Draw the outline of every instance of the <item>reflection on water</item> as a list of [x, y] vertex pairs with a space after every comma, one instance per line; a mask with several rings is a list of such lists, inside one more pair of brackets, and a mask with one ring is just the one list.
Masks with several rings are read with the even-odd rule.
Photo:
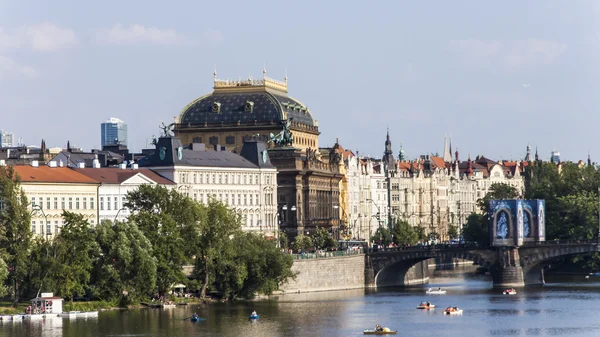
[[[68, 337], [131, 336], [263, 336], [268, 337], [291, 336], [363, 336], [362, 331], [377, 324], [400, 330], [403, 336], [455, 336], [465, 337], [498, 336], [600, 336], [600, 282], [582, 281], [577, 277], [566, 283], [551, 282], [545, 285], [518, 289], [518, 295], [503, 295], [499, 289], [492, 289], [489, 276], [472, 273], [464, 274], [454, 271], [435, 271], [430, 285], [374, 290], [360, 290], [305, 294], [291, 294], [253, 302], [220, 303], [184, 306], [171, 309], [141, 309], [122, 311], [101, 312], [98, 318], [81, 318], [77, 319], [49, 318], [37, 321], [0, 321], [0, 336], [64, 336]], [[461, 316], [445, 316], [441, 313], [448, 306], [457, 306], [465, 310]], [[441, 287], [449, 292], [445, 295], [425, 295], [425, 289]], [[432, 310], [419, 310], [415, 307], [423, 300], [432, 302], [437, 307]], [[195, 311], [206, 320], [195, 323], [188, 319]], [[253, 309], [261, 315], [259, 321], [249, 321], [248, 316]]]

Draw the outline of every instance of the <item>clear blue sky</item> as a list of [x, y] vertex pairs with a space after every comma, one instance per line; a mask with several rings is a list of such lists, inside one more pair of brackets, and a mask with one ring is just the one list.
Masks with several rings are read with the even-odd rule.
[[123, 119], [128, 125], [130, 149], [139, 150], [152, 135], [159, 135], [158, 124], [171, 121], [188, 102], [212, 90], [212, 74], [215, 64], [220, 78], [260, 76], [265, 62], [269, 76], [282, 79], [287, 68], [290, 94], [308, 106], [319, 121], [322, 146], [332, 145], [338, 136], [342, 146], [378, 157], [384, 151], [385, 129], [389, 127], [395, 155], [402, 140], [409, 159], [424, 153], [441, 152], [445, 133], [452, 134], [453, 148], [459, 147], [461, 159], [481, 153], [492, 158], [523, 158], [528, 142], [546, 159], [554, 147], [568, 160], [584, 159], [590, 150], [593, 160], [600, 161], [600, 146], [596, 136], [600, 118], [598, 103], [600, 3], [596, 1], [505, 1], [494, 3], [479, 1], [142, 1], [48, 1], [0, 0], [0, 128], [13, 132], [27, 144], [37, 144], [45, 137], [48, 146], [64, 146], [68, 140], [87, 149], [100, 146], [100, 123], [112, 116]]

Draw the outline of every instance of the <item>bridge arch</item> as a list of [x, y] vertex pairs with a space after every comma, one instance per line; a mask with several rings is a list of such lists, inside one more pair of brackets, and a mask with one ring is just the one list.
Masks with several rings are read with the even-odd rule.
[[574, 256], [575, 255], [598, 252], [598, 248], [597, 244], [570, 245], [566, 246], [558, 246], [552, 247], [550, 242], [548, 246], [541, 248], [529, 248], [527, 252], [524, 250], [520, 257], [521, 263], [523, 269], [525, 284], [538, 284], [542, 283], [542, 269], [549, 265], [557, 262], [561, 259]]
[[[394, 254], [394, 252], [385, 252], [372, 254], [370, 257], [372, 266], [374, 273], [374, 285], [378, 287], [403, 286], [411, 284], [406, 281], [407, 274], [412, 267], [425, 260], [436, 258], [447, 260], [460, 259], [472, 261], [478, 265], [486, 267], [491, 269], [494, 260], [487, 251], [441, 251], [418, 250], [413, 252], [400, 254]], [[416, 275], [425, 275], [424, 271], [415, 270]]]

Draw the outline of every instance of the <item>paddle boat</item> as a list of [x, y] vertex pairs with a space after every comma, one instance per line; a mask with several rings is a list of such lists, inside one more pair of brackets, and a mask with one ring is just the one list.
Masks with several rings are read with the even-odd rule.
[[463, 310], [458, 308], [459, 307], [448, 307], [444, 312], [445, 315], [461, 315], [463, 312]]
[[509, 289], [507, 289], [502, 293], [505, 295], [516, 295], [517, 293], [515, 289], [513, 288]]
[[397, 334], [397, 330], [395, 330], [393, 331], [386, 327], [387, 328], [382, 328], [384, 329], [380, 331], [374, 330], [364, 330], [364, 332], [362, 332], [366, 335], [393, 335]]
[[259, 315], [257, 314], [251, 314], [249, 317], [250, 320], [255, 320], [259, 319]]
[[417, 309], [427, 309], [427, 310], [435, 308], [435, 305], [434, 305], [429, 302], [421, 302], [417, 307]]
[[440, 287], [438, 290], [434, 290], [431, 288], [430, 288], [425, 292], [428, 294], [446, 294], [446, 290], [442, 290]]

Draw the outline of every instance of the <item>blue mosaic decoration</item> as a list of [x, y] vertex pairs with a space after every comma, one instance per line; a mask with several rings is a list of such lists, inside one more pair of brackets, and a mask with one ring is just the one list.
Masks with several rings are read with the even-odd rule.
[[496, 238], [502, 239], [506, 239], [508, 236], [508, 222], [507, 213], [504, 211], [500, 211], [500, 216], [497, 222]]
[[530, 223], [530, 216], [528, 212], [524, 212], [523, 222], [524, 228], [524, 237], [528, 238], [531, 234]]

